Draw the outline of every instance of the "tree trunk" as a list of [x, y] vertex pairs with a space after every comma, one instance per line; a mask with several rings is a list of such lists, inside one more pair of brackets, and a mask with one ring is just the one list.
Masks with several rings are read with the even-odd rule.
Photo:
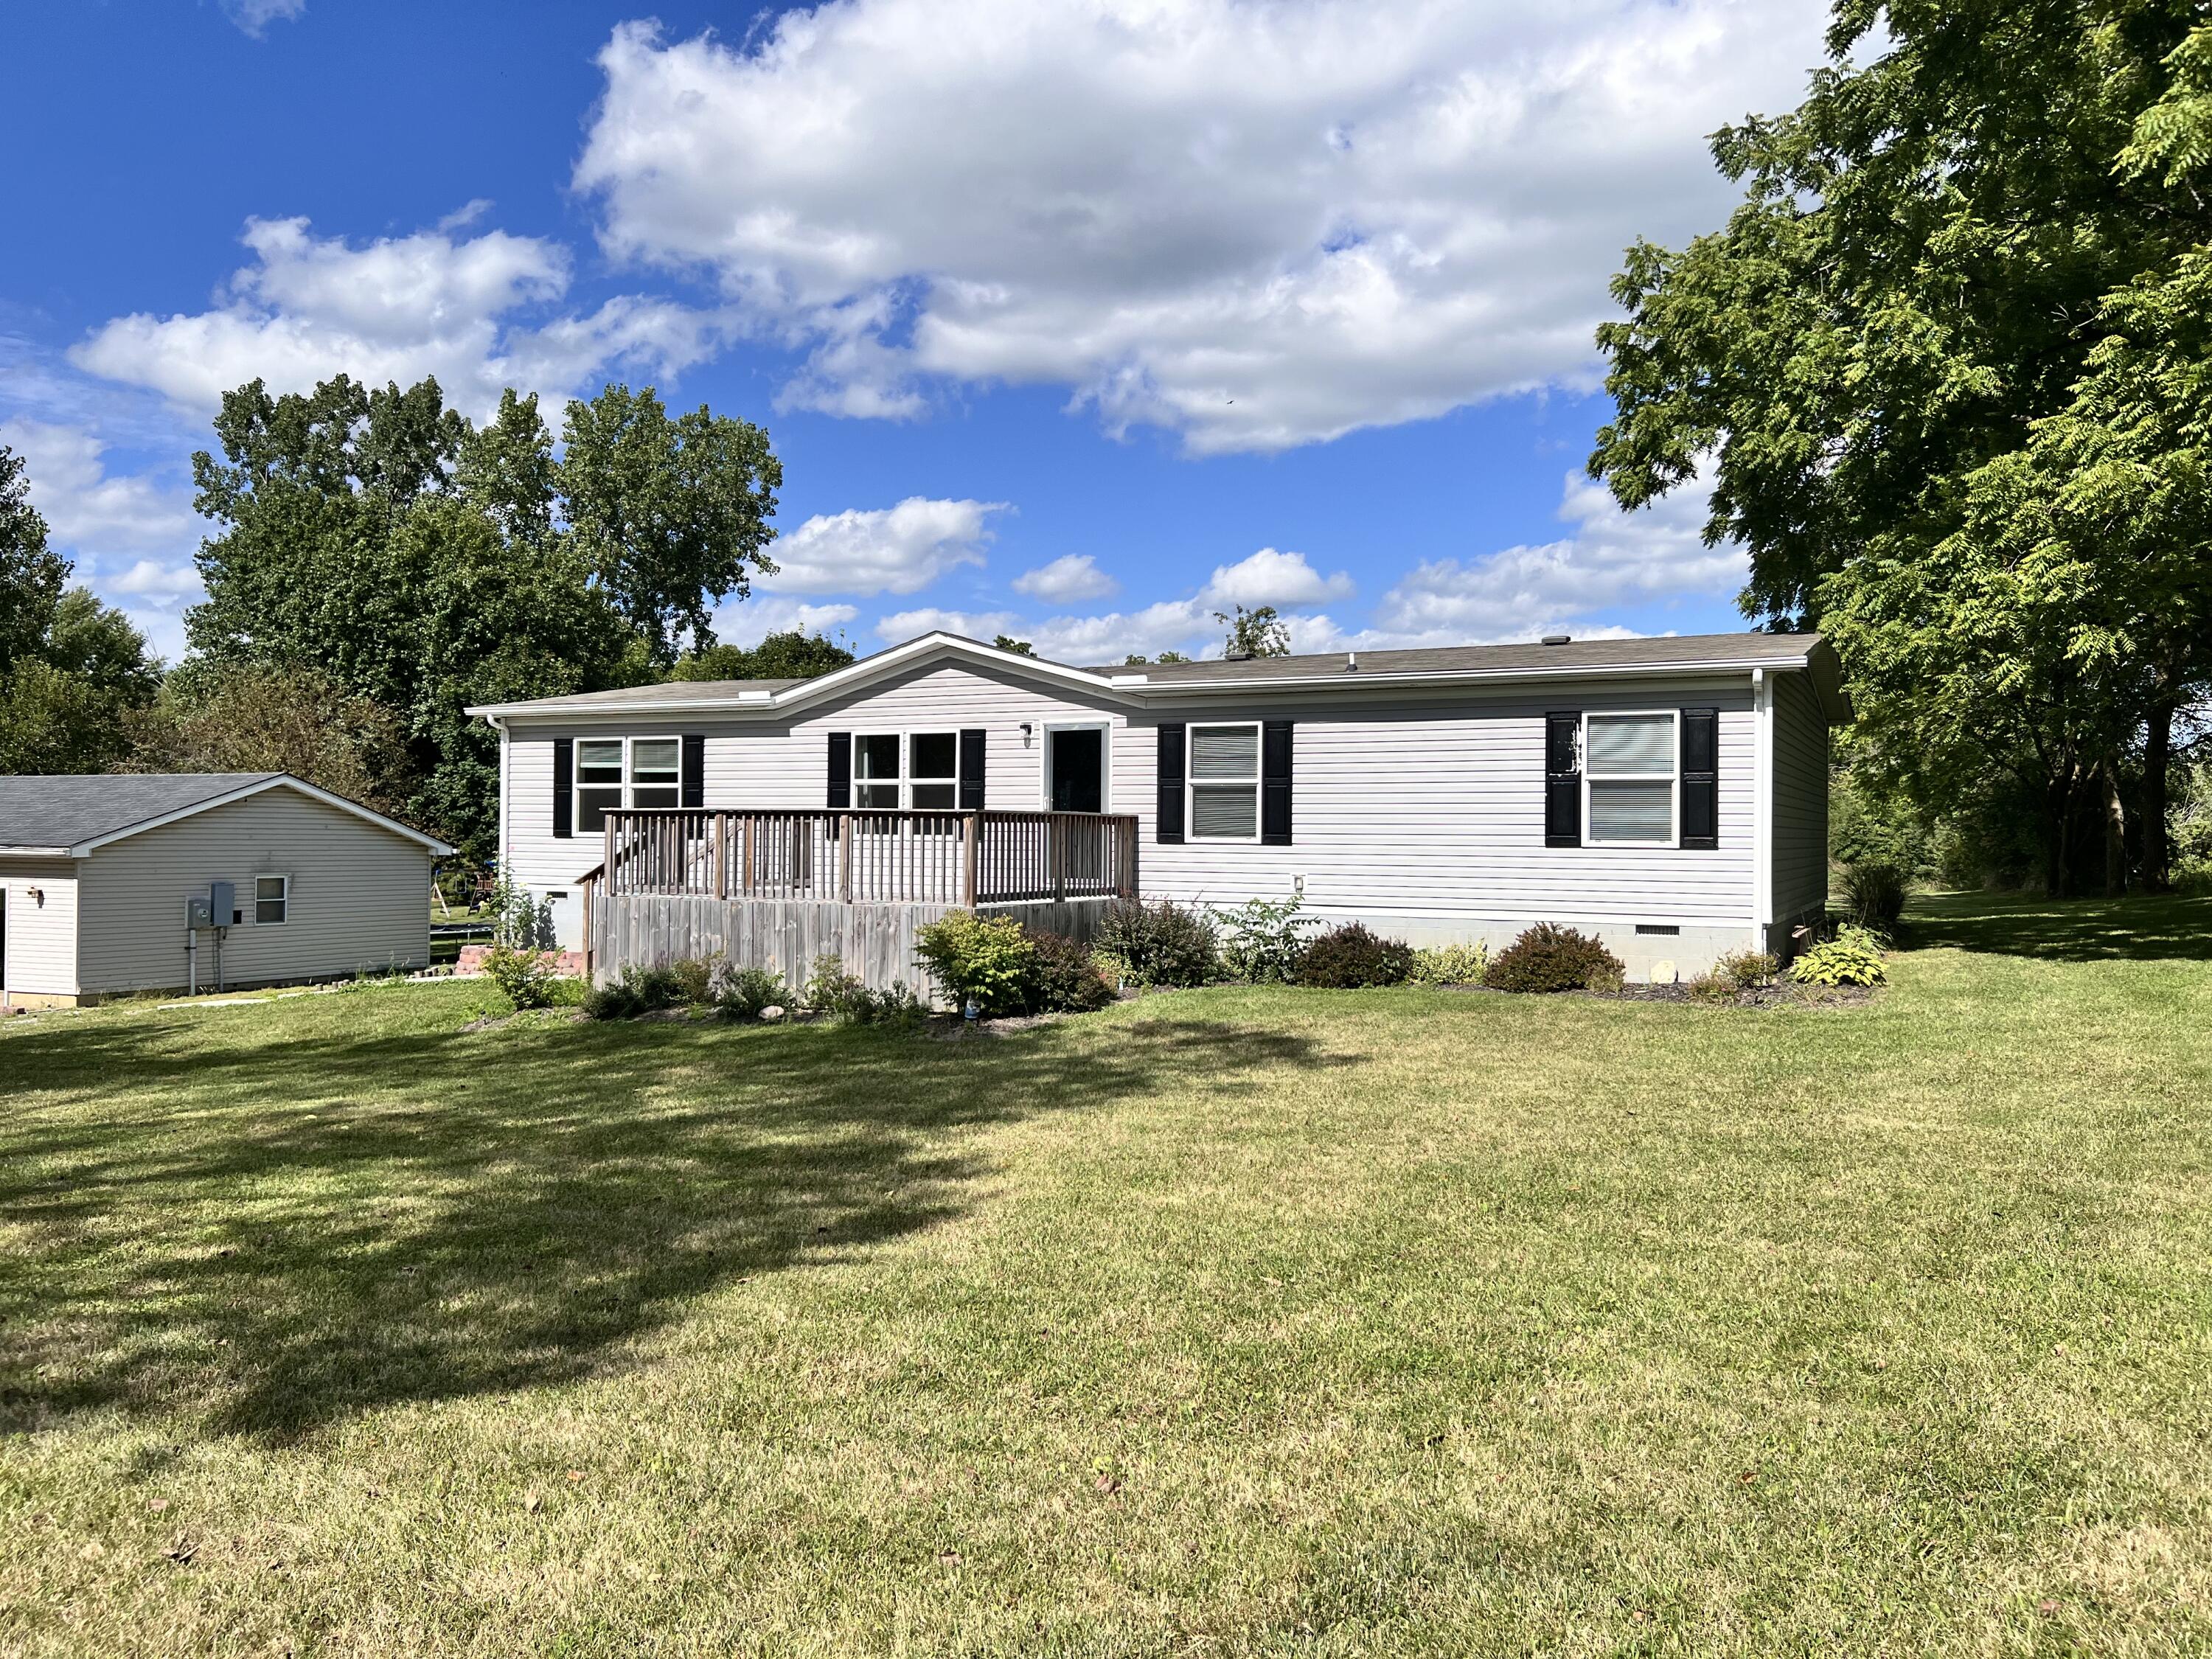
[[2125, 812], [2117, 764], [2108, 762], [2103, 769], [2105, 788], [2105, 850], [2104, 891], [2106, 898], [2118, 898], [2124, 895], [2126, 884]]
[[2170, 886], [2170, 850], [2168, 838], [2168, 796], [2172, 726], [2175, 711], [2171, 702], [2154, 705], [2148, 714], [2141, 808], [2142, 868], [2144, 888], [2152, 892], [2165, 892]]
[[2045, 853], [2045, 891], [2047, 897], [2060, 898], [2070, 896], [2070, 839], [2069, 832], [2072, 816], [2072, 792], [2069, 781], [2063, 777], [2054, 779], [2046, 785], [2044, 834]]

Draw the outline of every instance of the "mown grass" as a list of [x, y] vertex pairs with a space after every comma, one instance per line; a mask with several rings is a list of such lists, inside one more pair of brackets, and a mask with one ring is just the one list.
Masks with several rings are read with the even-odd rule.
[[854, 1030], [568, 1025], [538, 1018], [464, 1035], [491, 994], [476, 986], [375, 988], [216, 1011], [119, 1008], [0, 1027], [0, 1648], [21, 1654], [1336, 1654], [2203, 1651], [2212, 1636], [2212, 902], [2060, 907], [1956, 897], [1923, 904], [1888, 988], [1868, 1007], [1756, 1009], [1416, 992], [1212, 991], [1157, 998], [998, 1041], [948, 1043]]

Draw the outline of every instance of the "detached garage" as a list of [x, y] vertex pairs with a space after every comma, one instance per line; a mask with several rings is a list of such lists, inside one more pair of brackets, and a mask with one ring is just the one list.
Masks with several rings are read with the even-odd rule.
[[442, 842], [357, 804], [281, 773], [0, 777], [0, 1007], [70, 1006], [137, 991], [246, 987], [424, 967], [428, 962], [431, 862], [453, 850]]

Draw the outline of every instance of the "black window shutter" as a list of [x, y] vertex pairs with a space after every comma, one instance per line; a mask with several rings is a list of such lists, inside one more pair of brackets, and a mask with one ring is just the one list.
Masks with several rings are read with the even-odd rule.
[[961, 811], [980, 811], [985, 808], [985, 774], [987, 732], [981, 728], [963, 728], [959, 731], [957, 761], [957, 799]]
[[1164, 844], [1180, 844], [1185, 840], [1185, 727], [1184, 724], [1162, 724], [1158, 729], [1156, 842]]
[[679, 805], [684, 809], [703, 809], [703, 784], [704, 736], [696, 733], [682, 735]]
[[1577, 750], [1582, 718], [1578, 712], [1550, 712], [1546, 714], [1545, 845], [1551, 847], [1578, 847], [1581, 843], [1581, 772]]
[[1293, 721], [1271, 720], [1263, 723], [1261, 766], [1261, 839], [1263, 845], [1291, 845], [1292, 842], [1292, 792]]
[[1684, 848], [1712, 849], [1718, 848], [1717, 819], [1717, 710], [1713, 708], [1685, 708], [1681, 713], [1680, 844]]
[[828, 738], [827, 806], [834, 810], [848, 809], [851, 804], [852, 737], [849, 732], [830, 732]]
[[556, 838], [573, 838], [573, 781], [574, 776], [573, 739], [563, 738], [553, 740], [553, 769], [552, 835]]

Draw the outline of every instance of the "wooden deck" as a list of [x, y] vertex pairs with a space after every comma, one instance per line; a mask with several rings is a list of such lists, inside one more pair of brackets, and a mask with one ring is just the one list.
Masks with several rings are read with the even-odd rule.
[[1012, 913], [1028, 925], [1087, 939], [1109, 899], [1136, 894], [1137, 820], [1131, 815], [1036, 812], [663, 809], [609, 812], [604, 830], [604, 863], [584, 879], [585, 950], [601, 983], [629, 967], [721, 954], [741, 964], [775, 967], [796, 988], [821, 955], [835, 954], [874, 989], [902, 982], [927, 988], [914, 954], [917, 930], [956, 908]]
[[1136, 819], [1129, 815], [984, 811], [957, 812], [844, 810], [752, 811], [662, 809], [607, 813], [598, 890], [606, 894], [961, 905], [1132, 896], [1136, 892]]

